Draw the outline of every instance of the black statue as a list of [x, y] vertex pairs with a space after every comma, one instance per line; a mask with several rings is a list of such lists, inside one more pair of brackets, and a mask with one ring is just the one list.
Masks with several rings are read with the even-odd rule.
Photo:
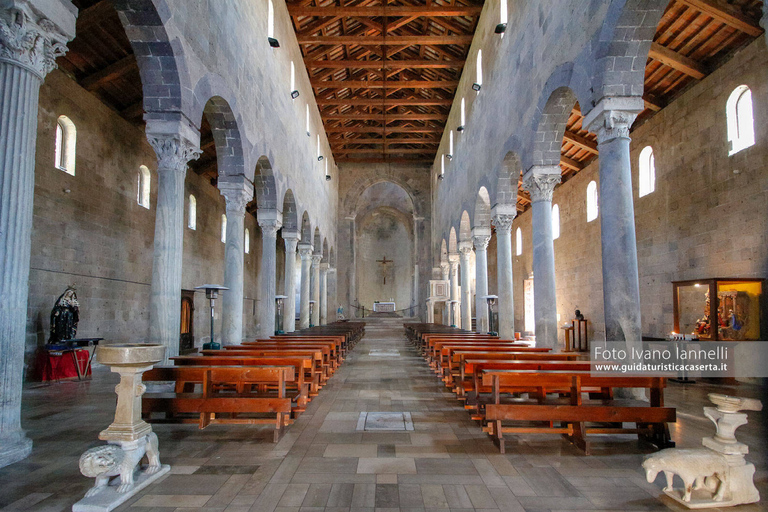
[[57, 343], [66, 340], [74, 339], [76, 335], [79, 318], [79, 303], [73, 286], [69, 286], [66, 290], [57, 300], [51, 313], [50, 324], [50, 335], [48, 343]]
[[584, 320], [584, 316], [583, 315], [578, 308], [575, 311], [575, 319], [580, 320]]

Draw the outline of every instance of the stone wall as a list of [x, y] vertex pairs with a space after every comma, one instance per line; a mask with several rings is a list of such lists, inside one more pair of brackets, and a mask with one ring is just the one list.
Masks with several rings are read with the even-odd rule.
[[[672, 281], [718, 277], [768, 277], [768, 143], [768, 82], [765, 73], [768, 62], [765, 38], [758, 38], [712, 74], [689, 89], [675, 101], [632, 132], [631, 150], [641, 296], [643, 336], [663, 337], [673, 329]], [[586, 188], [591, 180], [599, 181], [596, 159], [573, 178], [555, 189], [553, 203], [560, 205], [561, 235], [554, 243], [557, 290], [557, 309], [561, 324], [569, 320], [578, 307], [589, 320], [590, 338], [604, 339], [600, 224], [599, 219], [586, 223]], [[749, 85], [753, 93], [756, 145], [729, 157], [726, 130], [725, 106], [730, 93], [741, 84]], [[522, 256], [513, 256], [516, 330], [523, 330], [523, 281], [531, 273], [531, 210], [516, 218], [513, 227], [513, 255], [515, 228], [522, 228], [524, 249]], [[647, 144], [654, 148], [656, 177], [655, 192], [638, 199], [637, 189], [639, 153]], [[490, 283], [495, 282], [495, 267], [489, 258]]]

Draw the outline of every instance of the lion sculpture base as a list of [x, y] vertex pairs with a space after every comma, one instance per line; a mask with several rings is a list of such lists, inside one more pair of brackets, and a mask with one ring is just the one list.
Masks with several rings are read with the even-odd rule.
[[[145, 487], [170, 471], [170, 466], [160, 464], [157, 435], [151, 433], [135, 441], [127, 442], [115, 442], [87, 450], [80, 458], [80, 470], [83, 475], [95, 479], [95, 484], [86, 494], [84, 498], [72, 507], [73, 512], [109, 512]], [[148, 465], [143, 468], [139, 463], [146, 454]]]

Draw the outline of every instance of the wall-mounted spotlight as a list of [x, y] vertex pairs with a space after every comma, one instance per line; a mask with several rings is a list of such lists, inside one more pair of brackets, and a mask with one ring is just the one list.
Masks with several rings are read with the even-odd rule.
[[438, 180], [443, 180], [444, 178], [444, 174], [440, 174], [437, 176]]
[[461, 126], [458, 126], [457, 129], [458, 132], [462, 132], [466, 129], [465, 128], [462, 124]]
[[324, 160], [324, 156], [323, 155], [319, 155], [317, 159], [318, 161], [322, 161]]
[[279, 42], [276, 38], [270, 37], [268, 37], [268, 40], [270, 47], [275, 48], [279, 48], [280, 46]]
[[474, 91], [479, 92], [481, 88], [481, 84], [477, 83], [473, 83], [472, 88]]
[[507, 27], [507, 23], [500, 23], [496, 25], [495, 29], [495, 33], [497, 34], [501, 34], [505, 33]]
[[295, 100], [295, 99], [299, 97], [300, 94], [298, 90], [293, 90], [291, 93], [291, 98]]
[[453, 157], [452, 154], [447, 154], [445, 155], [448, 160], [451, 161]]
[[327, 181], [331, 181], [331, 175], [327, 174], [325, 176], [325, 180]]

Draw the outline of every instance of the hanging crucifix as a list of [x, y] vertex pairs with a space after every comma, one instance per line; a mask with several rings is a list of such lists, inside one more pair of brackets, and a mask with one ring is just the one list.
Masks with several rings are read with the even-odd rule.
[[376, 262], [381, 264], [382, 266], [383, 284], [386, 285], [386, 281], [388, 270], [387, 264], [392, 263], [393, 263], [393, 260], [387, 260], [387, 259], [386, 255], [380, 260], [376, 260]]

